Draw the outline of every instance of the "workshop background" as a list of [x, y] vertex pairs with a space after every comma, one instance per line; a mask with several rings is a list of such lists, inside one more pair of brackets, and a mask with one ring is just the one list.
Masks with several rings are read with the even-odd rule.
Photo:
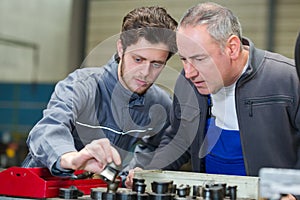
[[[116, 50], [115, 43], [120, 31], [122, 19], [126, 13], [136, 7], [150, 5], [159, 5], [165, 7], [177, 21], [188, 8], [202, 1], [190, 0], [69, 0], [0, 0], [0, 136], [0, 169], [15, 165], [20, 165], [27, 153], [26, 140], [29, 132], [33, 126], [42, 116], [42, 112], [45, 108], [56, 83], [66, 77], [68, 73], [80, 67], [99, 66], [104, 65]], [[300, 0], [230, 0], [224, 1], [216, 0], [214, 1], [228, 7], [239, 17], [243, 28], [243, 35], [251, 39], [257, 47], [280, 53], [294, 59], [294, 49], [296, 38], [300, 29]], [[168, 91], [172, 92], [175, 80], [182, 67], [177, 55], [170, 60], [157, 82]]]

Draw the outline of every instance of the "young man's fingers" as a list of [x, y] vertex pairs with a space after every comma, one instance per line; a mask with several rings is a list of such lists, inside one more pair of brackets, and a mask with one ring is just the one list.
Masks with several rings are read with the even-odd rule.
[[121, 159], [120, 155], [117, 150], [113, 147], [111, 146], [112, 157], [112, 161], [117, 165], [121, 165], [122, 160]]
[[103, 155], [102, 156], [106, 163], [110, 163], [114, 160], [112, 159], [113, 155], [111, 147], [112, 149], [112, 147], [108, 139], [104, 138], [106, 139], [101, 139], [97, 141], [98, 145], [100, 146], [103, 151]]
[[98, 140], [96, 141], [94, 141], [87, 145], [86, 145], [84, 149], [89, 153], [91, 159], [92, 158], [96, 160], [96, 161], [105, 165], [107, 164], [107, 154], [105, 149], [106, 147]]

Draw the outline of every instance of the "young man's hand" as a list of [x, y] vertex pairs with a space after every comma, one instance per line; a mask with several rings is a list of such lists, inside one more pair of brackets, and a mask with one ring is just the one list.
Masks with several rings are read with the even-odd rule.
[[104, 139], [100, 139], [92, 141], [91, 143], [86, 145], [83, 149], [78, 152], [70, 152], [62, 155], [60, 164], [61, 168], [68, 169], [79, 170], [84, 170], [95, 173], [100, 173], [108, 163], [114, 162], [117, 166], [121, 164], [121, 158], [119, 154], [115, 148], [111, 146], [110, 141], [106, 138], [102, 138]]

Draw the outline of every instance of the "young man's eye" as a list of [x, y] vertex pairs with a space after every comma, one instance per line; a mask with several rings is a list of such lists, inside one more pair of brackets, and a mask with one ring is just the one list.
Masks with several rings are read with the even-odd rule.
[[164, 66], [164, 64], [162, 63], [151, 63], [152, 67], [156, 68], [160, 68]]

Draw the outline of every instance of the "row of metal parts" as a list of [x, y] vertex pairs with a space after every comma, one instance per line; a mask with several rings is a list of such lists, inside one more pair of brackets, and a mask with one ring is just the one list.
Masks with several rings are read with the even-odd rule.
[[[184, 184], [178, 186], [171, 181], [163, 181], [157, 182], [155, 181], [151, 183], [152, 192], [145, 192], [146, 184], [144, 183], [145, 179], [134, 179], [133, 185], [132, 189], [112, 187], [109, 185], [105, 188], [92, 188], [90, 195], [91, 199], [96, 200], [170, 200], [193, 199], [220, 200], [226, 199], [235, 200], [237, 197], [237, 186], [227, 186], [224, 183], [220, 184], [211, 184], [203, 186], [198, 186], [194, 185], [192, 188], [192, 195], [190, 195], [191, 191], [191, 187], [188, 185], [182, 185]], [[65, 199], [76, 199], [84, 194], [74, 186], [69, 187], [71, 188], [61, 188], [59, 192], [59, 197]]]

